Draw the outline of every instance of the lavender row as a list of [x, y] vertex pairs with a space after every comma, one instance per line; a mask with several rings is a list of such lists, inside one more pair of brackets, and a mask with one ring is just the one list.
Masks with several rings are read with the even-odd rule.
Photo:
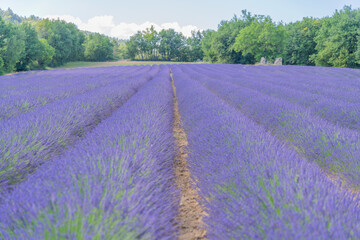
[[268, 133], [265, 128], [256, 124], [230, 105], [213, 94], [196, 81], [190, 79], [185, 73], [174, 67], [173, 72], [177, 93], [180, 112], [188, 138], [189, 157], [187, 160], [190, 166], [191, 173], [199, 189], [202, 200], [208, 215], [205, 219], [208, 239], [356, 239], [360, 237], [360, 211], [354, 202], [329, 181], [318, 166], [302, 158], [294, 151]]
[[292, 146], [300, 153], [311, 161], [315, 161], [322, 167], [331, 173], [337, 174], [348, 183], [356, 186], [360, 186], [360, 165], [358, 159], [360, 155], [360, 135], [357, 131], [353, 131], [336, 126], [318, 117], [312, 115], [309, 110], [293, 104], [271, 97], [250, 89], [219, 81], [204, 77], [203, 75], [197, 76], [184, 66], [184, 71], [191, 73], [191, 77], [201, 82], [205, 86], [216, 94], [244, 112], [250, 117], [259, 123], [265, 126], [267, 130], [272, 132]]
[[[316, 115], [328, 121], [346, 128], [360, 130], [360, 102], [349, 102], [328, 98], [321, 95], [313, 94], [290, 89], [285, 89], [282, 87], [277, 87], [272, 84], [267, 84], [259, 83], [250, 88], [259, 91], [268, 95], [274, 97], [290, 102], [294, 104], [298, 104], [309, 109], [313, 115]], [[349, 93], [345, 91], [341, 95], [346, 95]], [[232, 83], [237, 82], [235, 81], [230, 80], [229, 82]]]
[[177, 229], [175, 223], [179, 201], [178, 191], [174, 188], [173, 175], [173, 161], [175, 149], [172, 133], [173, 105], [173, 96], [169, 76], [170, 76], [168, 67], [144, 86], [127, 102], [109, 118], [105, 120], [72, 148], [66, 151], [63, 156], [43, 165], [31, 176], [17, 187], [7, 196], [3, 198], [0, 208], [0, 238], [11, 239], [176, 239]]
[[17, 95], [23, 95], [28, 93], [32, 91], [37, 91], [41, 89], [49, 90], [54, 88], [72, 84], [76, 81], [81, 80], [88, 80], [92, 78], [98, 78], [99, 76], [106, 75], [112, 72], [123, 73], [130, 72], [136, 68], [120, 67], [111, 67], [107, 68], [102, 68], [86, 69], [86, 73], [84, 73], [84, 69], [66, 69], [46, 71], [34, 71], [19, 73], [13, 75], [5, 76], [0, 76], [0, 87], [1, 91], [0, 98], [5, 98], [6, 96]]
[[[360, 130], [360, 102], [350, 102], [329, 98], [320, 94], [305, 92], [277, 85], [276, 82], [272, 75], [259, 79], [260, 78], [249, 79], [243, 76], [243, 74], [238, 74], [237, 77], [225, 75], [220, 71], [213, 70], [212, 72], [200, 71], [197, 72], [204, 74], [209, 73], [208, 75], [215, 79], [228, 82], [229, 83], [252, 89], [268, 95], [274, 97], [309, 108], [311, 113], [325, 119], [328, 121], [346, 128]], [[349, 96], [349, 91], [342, 91], [341, 96]], [[194, 71], [201, 70], [198, 68], [193, 68]], [[289, 79], [281, 79], [285, 81]], [[357, 91], [356, 94], [358, 96]]]
[[[203, 69], [212, 70], [221, 69], [224, 74], [235, 76], [243, 76], [249, 79], [261, 79], [266, 82], [270, 82], [275, 85], [284, 86], [290, 88], [317, 94], [322, 93], [322, 95], [326, 95], [331, 98], [335, 97], [340, 99], [349, 98], [355, 100], [360, 98], [354, 95], [360, 88], [360, 71], [352, 69], [345, 69], [318, 67], [294, 66], [243, 66], [235, 65], [215, 66], [211, 69], [207, 66], [203, 65]], [[340, 94], [344, 92], [351, 93], [349, 97]]]
[[150, 66], [138, 66], [133, 68], [129, 67], [103, 67], [95, 69], [81, 68], [83, 69], [73, 69], [69, 70], [65, 69], [61, 71], [56, 70], [46, 71], [33, 71], [20, 74], [27, 76], [25, 79], [18, 76], [19, 74], [15, 74], [13, 79], [7, 79], [2, 76], [0, 78], [0, 87], [2, 90], [2, 98], [17, 96], [39, 92], [41, 90], [50, 90], [75, 84], [81, 81], [85, 83], [91, 81], [95, 81], [102, 77], [110, 78], [122, 74], [131, 74], [136, 73], [138, 70], [143, 71], [149, 70]]
[[[263, 91], [272, 96], [277, 96], [280, 94], [286, 94], [286, 97], [294, 93], [297, 97], [303, 97], [300, 99], [295, 99], [301, 101], [305, 99], [304, 105], [309, 105], [312, 101], [316, 101], [320, 98], [325, 99], [332, 99], [331, 97], [327, 97], [320, 94], [319, 91], [314, 88], [314, 82], [319, 81], [321, 82], [321, 89], [323, 90], [328, 88], [326, 85], [333, 80], [339, 81], [339, 78], [330, 78], [325, 74], [325, 70], [320, 79], [316, 77], [312, 76], [315, 79], [309, 79], [309, 76], [312, 68], [304, 69], [302, 73], [292, 73], [291, 69], [286, 68], [281, 70], [282, 75], [277, 73], [280, 71], [279, 67], [267, 67], [267, 74], [261, 74], [262, 69], [261, 66], [254, 67], [254, 66], [245, 67], [246, 71], [236, 72], [225, 74], [222, 68], [214, 68], [210, 71], [206, 68], [199, 68], [193, 67], [193, 70], [197, 71], [202, 74], [207, 74], [211, 71], [211, 77], [215, 79], [222, 79], [238, 85], [245, 86], [254, 89]], [[307, 80], [311, 80], [306, 85], [307, 89], [294, 89], [294, 87], [299, 88]], [[338, 86], [334, 88], [337, 90], [347, 84], [339, 85], [337, 82]], [[344, 99], [344, 91], [342, 88], [341, 93]], [[286, 84], [293, 84], [290, 86], [286, 86]], [[234, 66], [230, 69], [236, 69]], [[338, 100], [341, 102], [346, 102], [342, 100]], [[345, 86], [346, 88], [350, 88], [349, 86]], [[327, 77], [326, 81], [323, 80]]]
[[95, 91], [75, 96], [48, 104], [32, 112], [26, 113], [16, 118], [1, 122], [0, 131], [0, 193], [6, 187], [20, 181], [26, 177], [28, 173], [34, 170], [41, 164], [59, 154], [66, 148], [84, 135], [88, 131], [95, 127], [99, 122], [103, 120], [130, 98], [141, 86], [157, 74], [160, 68], [153, 66], [150, 72], [124, 82], [116, 82], [105, 87], [99, 88]]
[[[360, 76], [351, 78], [344, 76], [349, 69], [344, 69], [342, 75], [330, 75], [332, 68], [320, 68], [297, 66], [229, 66], [219, 67], [215, 66], [210, 69], [209, 67], [204, 65], [200, 67], [194, 66], [197, 71], [202, 71], [202, 73], [211, 72], [221, 78], [228, 77], [238, 80], [240, 84], [249, 84], [254, 81], [270, 84], [274, 86], [280, 86], [286, 89], [290, 89], [305, 93], [311, 94], [342, 102], [359, 103], [360, 97], [357, 93], [360, 91]], [[224, 71], [226, 68], [234, 70], [230, 72]]]
[[[127, 68], [131, 71], [120, 71], [115, 68], [111, 69], [105, 69], [108, 71], [105, 75], [104, 69], [99, 69], [99, 73], [95, 75], [87, 70], [82, 71], [81, 75], [74, 75], [71, 82], [66, 84], [65, 83], [61, 86], [58, 86], [57, 82], [63, 82], [58, 78], [48, 82], [47, 89], [43, 88], [36, 91], [31, 91], [24, 93], [20, 91], [14, 91], [5, 98], [0, 99], [0, 119], [7, 119], [15, 117], [22, 113], [31, 111], [38, 106], [42, 106], [55, 101], [94, 90], [97, 88], [105, 86], [117, 81], [124, 80], [131, 78], [137, 75], [146, 73], [151, 68], [149, 67], [133, 73], [133, 69]], [[27, 79], [30, 82], [34, 79]]]

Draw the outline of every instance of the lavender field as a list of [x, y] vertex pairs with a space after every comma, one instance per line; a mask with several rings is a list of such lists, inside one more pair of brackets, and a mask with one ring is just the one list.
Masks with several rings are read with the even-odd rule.
[[360, 70], [351, 69], [295, 66], [261, 66], [206, 64], [180, 64], [171, 65], [107, 67], [28, 72], [0, 77], [0, 239], [360, 239]]

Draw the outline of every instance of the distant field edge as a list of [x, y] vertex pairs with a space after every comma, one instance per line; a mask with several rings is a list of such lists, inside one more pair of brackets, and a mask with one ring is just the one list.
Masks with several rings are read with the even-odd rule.
[[82, 68], [103, 67], [119, 66], [140, 65], [151, 65], [172, 64], [196, 64], [192, 62], [183, 62], [163, 61], [134, 61], [120, 60], [118, 61], [97, 62], [76, 61], [74, 62], [69, 62], [61, 66], [52, 68], [46, 68], [49, 70], [56, 69], [60, 69], [65, 68], [63, 69], [74, 68]]

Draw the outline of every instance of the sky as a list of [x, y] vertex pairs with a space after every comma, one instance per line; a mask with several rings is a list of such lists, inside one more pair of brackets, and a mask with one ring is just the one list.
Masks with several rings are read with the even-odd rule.
[[99, 32], [111, 36], [126, 39], [138, 31], [154, 25], [156, 30], [172, 28], [183, 33], [184, 35], [189, 36], [192, 30], [216, 29], [221, 20], [230, 20], [235, 15], [241, 15], [241, 10], [245, 9], [254, 14], [270, 15], [273, 20], [287, 23], [300, 20], [304, 17], [322, 17], [332, 15], [335, 9], [340, 9], [345, 5], [350, 5], [354, 8], [360, 8], [360, 0], [223, 0], [219, 1], [209, 0], [125, 0], [16, 0], [0, 0], [0, 8], [3, 9], [11, 8], [14, 12], [21, 16], [28, 16], [33, 15], [45, 18], [46, 17], [55, 19], [59, 18], [76, 24], [80, 29], [95, 32]]

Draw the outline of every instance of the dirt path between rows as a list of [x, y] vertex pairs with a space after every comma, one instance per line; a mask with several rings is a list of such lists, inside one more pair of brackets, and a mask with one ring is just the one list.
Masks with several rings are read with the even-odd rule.
[[177, 186], [181, 191], [181, 196], [178, 219], [180, 223], [180, 234], [178, 238], [180, 240], [191, 240], [206, 239], [206, 232], [203, 221], [202, 216], [206, 216], [206, 213], [198, 201], [199, 197], [197, 190], [193, 188], [192, 181], [186, 159], [188, 155], [186, 148], [188, 144], [186, 134], [181, 125], [181, 117], [179, 112], [175, 86], [171, 72], [171, 79], [174, 96], [174, 125], [173, 132], [178, 150], [175, 157], [174, 169], [175, 173], [175, 181]]

